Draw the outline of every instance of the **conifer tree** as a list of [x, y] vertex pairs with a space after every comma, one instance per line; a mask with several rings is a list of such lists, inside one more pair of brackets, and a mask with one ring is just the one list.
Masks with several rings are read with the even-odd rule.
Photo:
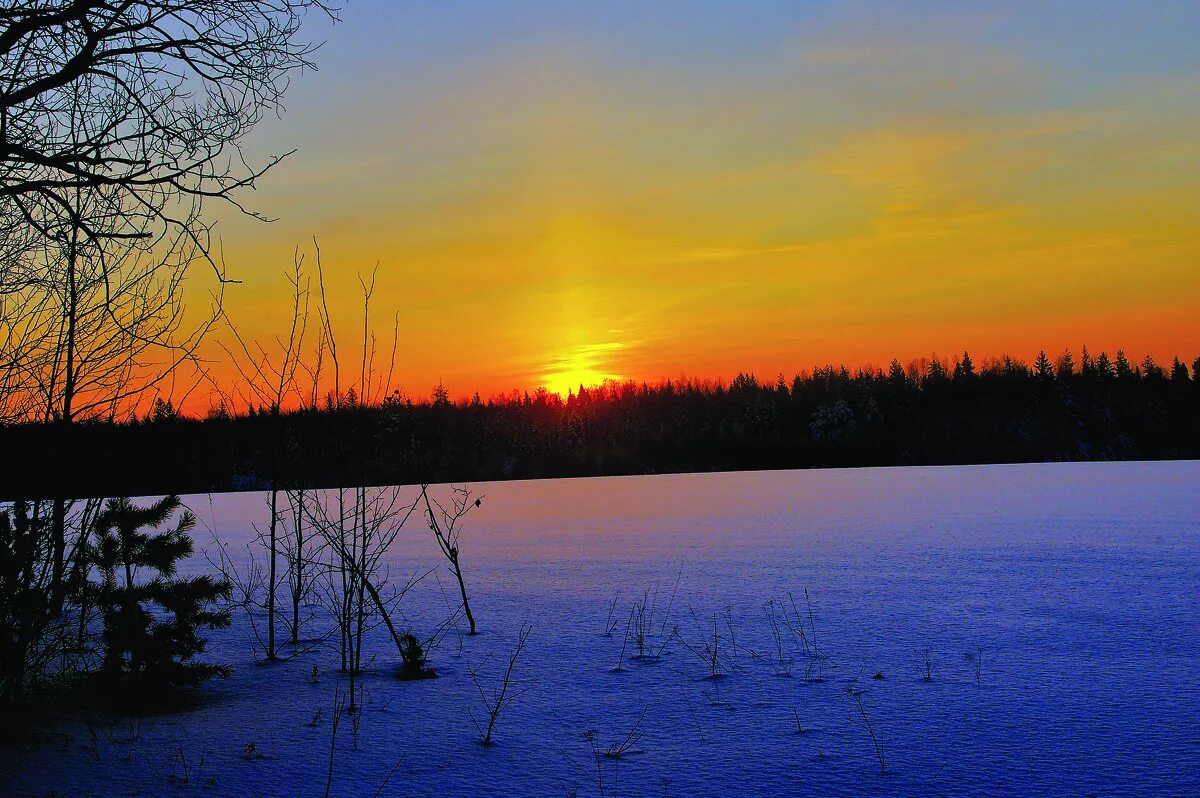
[[1086, 378], [1094, 378], [1096, 375], [1096, 368], [1095, 363], [1085, 344], [1081, 351], [1080, 374]]
[[1065, 350], [1058, 359], [1057, 364], [1057, 379], [1060, 381], [1065, 381], [1074, 375], [1075, 371], [1074, 359], [1070, 350]]
[[1171, 369], [1171, 380], [1181, 383], [1186, 382], [1189, 378], [1187, 366], [1177, 357], [1174, 357]]
[[953, 378], [957, 381], [969, 380], [976, 376], [974, 364], [968, 352], [964, 351], [962, 360], [956, 363], [953, 374]]
[[1036, 376], [1042, 380], [1049, 380], [1053, 378], [1054, 374], [1053, 369], [1047, 356], [1044, 350], [1040, 350], [1034, 365]]
[[169, 496], [146, 507], [137, 507], [127, 497], [109, 500], [95, 522], [89, 555], [102, 581], [88, 583], [86, 601], [99, 609], [103, 622], [103, 659], [99, 678], [108, 685], [138, 690], [141, 696], [195, 686], [214, 675], [228, 676], [228, 667], [194, 661], [194, 657], [204, 651], [207, 641], [198, 634], [203, 629], [225, 628], [230, 621], [228, 610], [213, 610], [213, 603], [230, 595], [230, 584], [205, 575], [186, 578], [176, 576], [177, 563], [193, 553], [193, 542], [188, 534], [196, 519], [186, 508], [173, 526], [162, 532], [148, 531], [166, 525], [182, 505], [178, 496]]
[[1137, 376], [1133, 366], [1129, 362], [1128, 358], [1123, 350], [1118, 349], [1116, 356], [1116, 363], [1115, 365], [1117, 377], [1123, 379], [1129, 379]]

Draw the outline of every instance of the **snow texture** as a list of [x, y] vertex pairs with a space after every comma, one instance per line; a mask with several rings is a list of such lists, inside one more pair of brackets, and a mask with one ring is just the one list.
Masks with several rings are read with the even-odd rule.
[[[399, 657], [382, 629], [373, 632], [356, 751], [351, 721], [343, 718], [334, 744], [333, 796], [375, 796], [393, 796], [623, 795], [628, 796], [1070, 796], [1200, 795], [1200, 462], [1168, 462], [791, 471], [476, 484], [484, 505], [469, 517], [461, 553], [480, 635], [448, 634], [430, 657], [441, 678], [412, 683], [393, 678]], [[0, 751], [0, 794], [7, 796], [211, 795], [320, 796], [325, 792], [335, 685], [346, 685], [331, 647], [272, 665], [254, 664], [244, 616], [214, 638], [207, 658], [235, 666], [231, 680], [213, 682], [195, 711], [141, 720], [94, 718], [95, 744], [84, 722], [61, 724], [59, 739]], [[456, 601], [456, 586], [429, 532], [415, 515], [388, 556], [392, 579], [437, 569], [404, 598], [402, 625], [428, 635]], [[209, 530], [237, 549], [266, 518], [262, 494], [186, 497], [201, 520], [196, 544], [212, 548]], [[484, 687], [494, 686], [523, 623], [533, 628], [516, 670], [523, 693], [499, 719], [493, 747], [482, 747], [468, 713], [481, 718], [482, 703], [467, 668], [480, 666]], [[634, 603], [654, 608], [648, 643], [660, 660], [636, 660], [629, 640], [622, 671], [615, 672]], [[806, 636], [828, 659], [806, 657], [800, 636], [783, 626], [784, 677], [766, 606], [795, 620], [789, 594], [796, 599]], [[715, 614], [722, 679], [710, 679], [701, 655], [713, 639]], [[631, 749], [618, 758], [595, 757], [585, 731], [601, 751], [626, 739], [637, 724]], [[885, 749], [883, 776], [858, 700]], [[612, 636], [603, 634], [615, 598]]]

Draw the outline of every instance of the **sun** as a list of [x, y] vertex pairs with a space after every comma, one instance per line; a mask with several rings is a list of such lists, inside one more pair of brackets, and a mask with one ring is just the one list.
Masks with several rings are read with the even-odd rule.
[[578, 393], [581, 386], [589, 388], [602, 384], [607, 380], [619, 379], [616, 375], [605, 373], [594, 369], [582, 368], [549, 373], [543, 376], [543, 384], [547, 391], [558, 394], [565, 399], [569, 393]]
[[622, 376], [607, 368], [613, 355], [626, 347], [623, 343], [615, 342], [587, 344], [572, 347], [552, 358], [546, 366], [540, 382], [547, 390], [564, 398], [571, 392], [578, 392], [581, 386], [588, 388], [602, 384], [609, 380], [619, 380]]

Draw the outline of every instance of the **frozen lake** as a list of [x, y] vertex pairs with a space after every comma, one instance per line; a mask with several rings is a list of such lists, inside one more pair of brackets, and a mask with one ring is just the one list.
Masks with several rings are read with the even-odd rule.
[[[461, 551], [479, 636], [447, 635], [430, 657], [441, 678], [407, 683], [395, 680], [396, 650], [380, 629], [373, 638], [356, 751], [349, 720], [337, 732], [332, 796], [372, 796], [400, 761], [381, 795], [861, 796], [1200, 795], [1200, 462], [1062, 464], [738, 473], [475, 484], [485, 503], [469, 517]], [[329, 647], [269, 667], [254, 664], [242, 615], [231, 629], [214, 636], [208, 658], [233, 665], [233, 677], [205, 688], [212, 699], [187, 714], [146, 719], [132, 741], [126, 723], [98, 728], [95, 745], [84, 725], [63, 727], [71, 736], [30, 750], [0, 750], [0, 795], [177, 795], [321, 796], [325, 790], [338, 653]], [[456, 588], [429, 532], [415, 516], [388, 555], [393, 578], [438, 567], [400, 605], [413, 630], [423, 637], [445, 618]], [[523, 622], [533, 629], [516, 669], [525, 692], [500, 718], [493, 747], [480, 747], [468, 710], [479, 718], [483, 703], [466, 669], [484, 663], [481, 679], [492, 686]], [[261, 493], [186, 497], [201, 520], [196, 545], [210, 547], [210, 531], [237, 548], [266, 517]], [[650, 636], [662, 659], [618, 665], [631, 606], [645, 598], [654, 611]], [[777, 646], [766, 602], [792, 614], [788, 594], [795, 596], [807, 637], [828, 657], [815, 663], [786, 626]], [[712, 641], [715, 614], [723, 677], [714, 681], [697, 653]], [[625, 739], [636, 725], [640, 739], [621, 758], [595, 757], [585, 731], [602, 750]], [[882, 775], [863, 712], [883, 742], [887, 772]], [[615, 598], [615, 632], [603, 634]], [[248, 743], [264, 758], [243, 756]]]

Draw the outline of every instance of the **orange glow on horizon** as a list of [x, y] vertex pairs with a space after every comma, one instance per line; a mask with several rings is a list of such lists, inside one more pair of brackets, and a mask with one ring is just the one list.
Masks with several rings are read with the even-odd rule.
[[[1168, 9], [1134, 11], [1139, 25], [1114, 27], [1096, 48], [1095, 31], [1056, 30], [1052, 43], [1031, 35], [1042, 12], [1032, 7], [961, 18], [945, 11], [914, 27], [907, 11], [880, 9], [871, 20], [841, 10], [754, 41], [693, 42], [676, 57], [656, 46], [653, 58], [615, 57], [602, 46], [632, 33], [617, 25], [590, 41], [527, 41], [423, 66], [418, 79], [402, 69], [351, 97], [346, 61], [298, 81], [285, 121], [267, 120], [253, 133], [258, 150], [300, 149], [257, 183], [252, 204], [280, 220], [266, 226], [231, 213], [219, 221], [231, 285], [225, 307], [246, 337], [269, 343], [288, 329], [285, 273], [295, 247], [319, 237], [345, 383], [360, 361], [361, 301], [356, 275], [381, 264], [371, 310], [378, 368], [398, 313], [400, 334], [393, 387], [424, 400], [441, 381], [456, 399], [544, 387], [561, 395], [611, 379], [654, 383], [684, 375], [727, 381], [741, 371], [771, 380], [827, 363], [855, 367], [970, 352], [977, 362], [1007, 354], [1025, 361], [1068, 349], [1192, 360], [1200, 353], [1200, 105], [1196, 42]], [[351, 12], [330, 39], [357, 34], [355, 54], [382, 68], [404, 53], [378, 40], [370, 16]], [[234, 381], [218, 346], [204, 351], [217, 382]], [[1108, 55], [1119, 51], [1155, 62], [1142, 69]], [[1018, 36], [1004, 19], [1030, 17]]]

